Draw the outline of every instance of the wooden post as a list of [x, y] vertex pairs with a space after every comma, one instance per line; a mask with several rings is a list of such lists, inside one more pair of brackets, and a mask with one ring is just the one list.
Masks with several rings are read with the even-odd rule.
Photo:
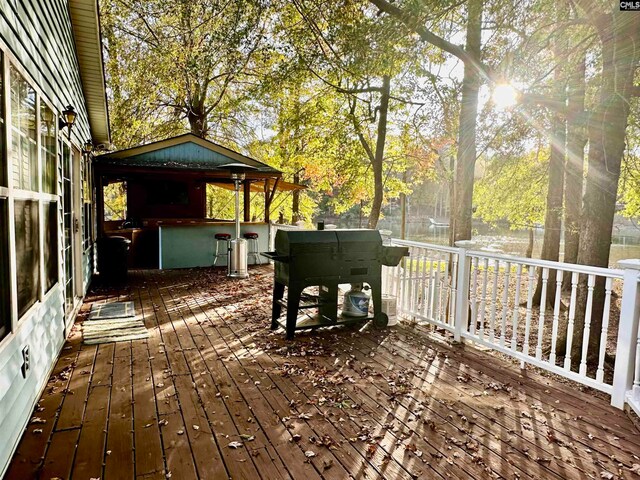
[[640, 304], [640, 290], [639, 286], [640, 274], [640, 260], [625, 260], [618, 262], [619, 267], [624, 268], [624, 274], [619, 326], [616, 348], [616, 360], [614, 369], [613, 388], [611, 399], [611, 404], [618, 408], [623, 409], [626, 395], [633, 389], [634, 379], [638, 380], [637, 376], [640, 372], [636, 372], [636, 358], [638, 345]]
[[251, 205], [250, 188], [251, 184], [249, 180], [245, 179], [244, 182], [243, 198], [244, 212], [244, 221], [248, 223], [251, 219]]
[[266, 177], [265, 181], [264, 192], [265, 198], [264, 221], [265, 223], [269, 223], [270, 219], [270, 179]]
[[[295, 225], [300, 219], [299, 210], [300, 196], [300, 192], [298, 189], [294, 189], [292, 196], [292, 224]], [[300, 181], [299, 171], [294, 174], [293, 178], [294, 184], [298, 185]], [[282, 223], [284, 222], [279, 222]]]
[[98, 238], [102, 238], [104, 234], [104, 196], [103, 177], [98, 173], [94, 173], [95, 177], [94, 180], [96, 187], [96, 214], [97, 226], [98, 230], [97, 235]]

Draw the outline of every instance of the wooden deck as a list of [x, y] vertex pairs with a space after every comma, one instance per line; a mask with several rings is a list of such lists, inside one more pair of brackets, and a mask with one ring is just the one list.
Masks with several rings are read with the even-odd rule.
[[640, 468], [640, 434], [626, 415], [592, 394], [570, 384], [554, 381], [529, 371], [525, 375], [513, 365], [481, 351], [439, 343], [424, 330], [402, 327], [375, 330], [335, 329], [298, 334], [294, 342], [286, 342], [282, 333], [269, 331], [272, 273], [269, 267], [259, 267], [248, 280], [229, 281], [220, 270], [206, 269], [131, 273], [128, 285], [119, 290], [94, 290], [86, 304], [116, 300], [133, 300], [152, 336], [147, 340], [92, 346], [82, 345], [79, 324], [65, 347], [5, 478], [10, 479], [193, 479], [409, 479], [485, 479], [636, 478]]

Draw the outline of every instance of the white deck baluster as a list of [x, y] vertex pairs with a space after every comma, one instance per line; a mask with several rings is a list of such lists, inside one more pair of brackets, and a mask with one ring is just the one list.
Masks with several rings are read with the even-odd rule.
[[506, 262], [505, 272], [504, 279], [503, 287], [502, 308], [501, 328], [500, 339], [500, 344], [503, 348], [505, 346], [506, 324], [507, 315], [508, 307], [508, 291], [510, 274], [511, 264], [510, 262]]
[[531, 266], [528, 266], [528, 287], [527, 300], [526, 311], [525, 330], [525, 334], [523, 346], [523, 352], [525, 355], [529, 355], [529, 340], [531, 323], [532, 311], [535, 277], [535, 267]]
[[498, 296], [497, 293], [499, 270], [499, 260], [495, 259], [494, 262], [494, 269], [492, 287], [491, 305], [490, 324], [489, 337], [489, 341], [493, 343], [495, 339], [495, 325], [497, 304], [497, 300]]
[[410, 287], [409, 292], [409, 310], [412, 315], [412, 319], [415, 320], [415, 316], [413, 316], [415, 309], [415, 303], [417, 295], [417, 286], [414, 280], [414, 268], [417, 268], [416, 261], [417, 261], [416, 257], [417, 249], [413, 249], [414, 254], [410, 257], [409, 278]]
[[[605, 298], [603, 316], [601, 333], [600, 338], [599, 357], [596, 375], [596, 380], [600, 382], [604, 381], [604, 363], [606, 355], [606, 351], [607, 337], [609, 322], [611, 304], [612, 282], [612, 278], [607, 276], [605, 284]], [[636, 362], [640, 361], [640, 357], [637, 353], [636, 358]], [[637, 366], [636, 368], [636, 375], [640, 375]]]
[[434, 279], [433, 264], [433, 260], [430, 259], [429, 264], [429, 281], [428, 304], [428, 318], [432, 320], [434, 319], [433, 309], [434, 305]]
[[593, 296], [596, 277], [592, 274], [588, 276], [588, 289], [583, 336], [583, 340], [581, 356], [581, 360], [579, 368], [579, 375], [587, 375], [587, 359], [590, 334], [590, 329], [593, 306]]
[[556, 288], [554, 306], [553, 320], [552, 329], [552, 336], [551, 349], [549, 359], [549, 363], [555, 364], [556, 358], [556, 348], [558, 331], [560, 311], [561, 299], [563, 272], [561, 269], [556, 272]]
[[439, 256], [436, 267], [434, 283], [437, 290], [436, 307], [436, 311], [434, 317], [436, 321], [441, 321], [441, 302], [442, 296], [441, 279], [440, 281], [441, 273], [441, 260]]
[[564, 370], [571, 370], [571, 355], [573, 336], [575, 317], [576, 300], [578, 280], [579, 275], [578, 272], [573, 272], [571, 279], [571, 292], [569, 314], [567, 329], [567, 334], [566, 349], [564, 363]]
[[536, 352], [536, 359], [542, 359], [542, 341], [544, 330], [544, 320], [546, 307], [547, 289], [549, 273], [549, 269], [545, 267], [542, 270], [542, 287], [540, 300], [539, 313], [538, 330]]
[[449, 312], [449, 324], [453, 327], [455, 323], [456, 303], [455, 301], [457, 297], [457, 273], [458, 257], [454, 254], [452, 257], [452, 266], [449, 277], [450, 281]]
[[478, 262], [478, 258], [473, 256], [472, 263], [472, 278], [470, 290], [470, 313], [469, 330], [472, 335], [475, 335], [476, 331], [477, 319], [477, 284]]
[[402, 264], [403, 266], [402, 270], [401, 287], [401, 301], [400, 299], [401, 310], [403, 314], [406, 314], [407, 308], [406, 310], [407, 288], [407, 264], [409, 257], [403, 257]]
[[488, 265], [489, 259], [484, 257], [483, 262], [483, 271], [482, 290], [482, 294], [480, 306], [480, 337], [484, 340], [485, 321], [484, 323], [485, 316], [487, 287], [488, 279]]
[[511, 344], [510, 346], [512, 351], [517, 351], [517, 332], [519, 316], [519, 309], [521, 282], [522, 268], [522, 264], [517, 264], [516, 277], [516, 289], [514, 303], [514, 307], [512, 315], [512, 331]]
[[428, 300], [428, 296], [426, 280], [426, 273], [428, 257], [428, 251], [425, 249], [421, 258], [422, 269], [421, 288], [421, 295], [422, 295], [420, 307], [420, 312], [424, 318], [426, 316], [426, 307]]

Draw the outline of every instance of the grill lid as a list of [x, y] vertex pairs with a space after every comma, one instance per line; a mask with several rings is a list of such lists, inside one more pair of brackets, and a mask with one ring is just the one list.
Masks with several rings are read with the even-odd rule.
[[278, 255], [292, 255], [298, 253], [312, 253], [319, 254], [324, 252], [351, 251], [369, 251], [376, 252], [382, 244], [382, 239], [378, 230], [361, 230], [278, 230], [275, 239], [275, 248]]

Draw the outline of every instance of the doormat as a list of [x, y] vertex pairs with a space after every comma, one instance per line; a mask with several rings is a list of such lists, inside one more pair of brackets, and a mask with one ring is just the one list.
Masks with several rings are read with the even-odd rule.
[[89, 320], [97, 320], [119, 318], [135, 317], [135, 311], [134, 304], [131, 300], [126, 302], [117, 302], [98, 304], [92, 304], [89, 316]]
[[141, 319], [136, 319], [133, 302], [117, 302], [106, 304], [93, 304], [91, 310], [88, 320], [83, 323], [83, 338], [85, 344], [96, 344], [116, 342], [148, 338], [149, 334]]

